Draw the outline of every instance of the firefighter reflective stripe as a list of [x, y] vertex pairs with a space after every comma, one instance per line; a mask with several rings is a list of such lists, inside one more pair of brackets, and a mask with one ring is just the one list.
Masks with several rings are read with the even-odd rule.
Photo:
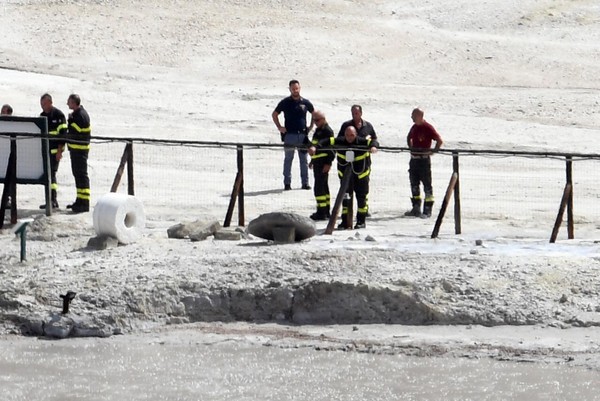
[[329, 155], [326, 153], [318, 153], [312, 156], [311, 157], [312, 160], [321, 158], [326, 157]]
[[55, 149], [51, 149], [50, 152], [52, 154], [56, 154], [58, 153], [58, 149], [54, 148]]
[[330, 196], [329, 194], [325, 194], [327, 195], [315, 196], [315, 198], [318, 207], [326, 207], [330, 205]]
[[50, 188], [53, 190], [57, 190], [58, 188], [58, 184], [56, 183], [51, 183]]
[[[76, 122], [70, 122], [68, 128], [71, 135], [71, 139], [75, 141], [75, 143], [68, 143], [68, 148], [78, 150], [89, 150], [90, 148], [89, 139], [90, 141], [91, 126], [83, 128], [79, 126]], [[78, 138], [78, 134], [82, 134], [82, 138]], [[76, 135], [72, 135], [75, 131]]]
[[77, 196], [75, 196], [79, 199], [88, 200], [90, 200], [91, 196], [90, 197], [91, 192], [89, 188], [85, 189], [82, 189], [78, 188], [77, 191]]
[[429, 195], [425, 197], [425, 202], [432, 202], [434, 201], [434, 197], [433, 195]]
[[368, 168], [368, 169], [359, 175], [358, 174], [358, 179], [361, 179], [369, 175], [370, 173], [370, 168]]
[[368, 152], [363, 153], [365, 154], [355, 157], [355, 159], [353, 160], [358, 161], [362, 160], [368, 157], [370, 157], [370, 153]]
[[56, 130], [49, 131], [48, 134], [51, 135], [59, 135], [60, 132], [64, 130], [66, 131], [67, 129], [67, 125], [68, 124], [64, 123], [59, 125], [56, 127]]
[[74, 123], [75, 122], [71, 123], [71, 127], [75, 129], [78, 133], [90, 133], [91, 131], [91, 126], [86, 128], [82, 128], [77, 125], [78, 124]]
[[368, 210], [368, 207], [366, 206], [362, 208], [358, 208], [357, 211], [359, 213], [361, 213], [366, 214]]
[[[361, 155], [356, 157], [355, 156], [354, 162], [360, 161], [369, 157], [370, 157], [370, 153], [368, 152], [366, 152]], [[336, 153], [337, 157], [345, 161], [346, 160], [346, 156], [345, 153], [342, 153], [338, 152]]]
[[344, 175], [342, 170], [338, 170], [338, 176], [341, 178], [343, 178]]
[[69, 143], [68, 145], [69, 149], [82, 150], [89, 150], [90, 148], [90, 144], [73, 144]]

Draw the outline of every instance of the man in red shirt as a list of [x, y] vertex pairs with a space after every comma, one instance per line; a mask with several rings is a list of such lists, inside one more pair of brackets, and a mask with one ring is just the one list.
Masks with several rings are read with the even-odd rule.
[[[443, 141], [441, 137], [432, 125], [423, 119], [424, 113], [420, 108], [415, 108], [412, 112], [411, 117], [414, 123], [407, 136], [407, 144], [411, 151], [411, 157], [409, 165], [409, 175], [412, 197], [412, 209], [404, 214], [407, 216], [424, 217], [430, 217], [431, 215], [434, 202], [431, 173], [431, 162], [430, 157], [432, 152], [436, 152], [441, 148]], [[421, 204], [422, 198], [420, 192], [420, 183], [422, 182], [425, 195], [425, 200], [422, 213], [421, 211]], [[436, 142], [434, 149], [431, 149], [432, 141]]]

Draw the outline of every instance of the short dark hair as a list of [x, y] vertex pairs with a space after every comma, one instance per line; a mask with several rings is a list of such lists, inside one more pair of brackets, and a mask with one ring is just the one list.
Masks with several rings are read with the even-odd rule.
[[351, 110], [355, 109], [355, 108], [359, 110], [362, 114], [362, 106], [358, 104], [355, 104], [351, 106]]
[[1, 109], [4, 110], [6, 110], [6, 114], [8, 115], [12, 115], [13, 111], [12, 107], [8, 104], [4, 104]]
[[299, 81], [295, 79], [291, 80], [289, 82], [289, 87], [290, 87], [295, 84], [299, 84]]
[[77, 106], [79, 106], [81, 102], [80, 96], [76, 94], [72, 94], [70, 95], [69, 95], [68, 99], [74, 101]]
[[53, 102], [52, 96], [48, 93], [44, 93], [41, 97], [40, 100], [47, 99], [51, 102]]

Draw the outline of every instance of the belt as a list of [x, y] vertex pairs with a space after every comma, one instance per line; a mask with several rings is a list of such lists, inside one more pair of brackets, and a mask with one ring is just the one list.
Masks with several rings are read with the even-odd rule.
[[414, 159], [426, 159], [430, 158], [430, 155], [415, 155], [411, 154], [411, 158]]

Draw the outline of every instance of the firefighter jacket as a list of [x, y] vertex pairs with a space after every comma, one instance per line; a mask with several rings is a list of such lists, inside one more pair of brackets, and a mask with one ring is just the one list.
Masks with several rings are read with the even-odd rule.
[[[341, 178], [343, 176], [343, 172], [348, 164], [351, 163], [352, 167], [352, 172], [357, 175], [359, 179], [370, 175], [371, 157], [370, 159], [371, 154], [369, 150], [372, 147], [379, 147], [378, 141], [374, 139], [369, 139], [360, 137], [356, 137], [355, 141], [351, 143], [346, 141], [346, 137], [331, 138], [322, 140], [317, 148], [329, 146], [332, 146], [336, 148], [337, 161], [338, 165], [338, 174]], [[348, 161], [348, 151], [353, 151], [353, 161]]]
[[[332, 149], [326, 150], [328, 149], [317, 148], [316, 152], [311, 158], [311, 163], [314, 165], [318, 165], [322, 166], [327, 164], [331, 165], [335, 157], [335, 153]], [[319, 143], [324, 140], [327, 141], [334, 136], [333, 130], [331, 128], [327, 123], [323, 127], [319, 128], [317, 127], [313, 135], [311, 143], [316, 147], [319, 146]]]
[[68, 137], [69, 141], [68, 146], [69, 150], [89, 150], [90, 146], [91, 130], [90, 118], [86, 110], [81, 106], [69, 114], [68, 123]]
[[64, 146], [67, 133], [67, 122], [65, 116], [62, 111], [53, 106], [49, 113], [43, 112], [39, 115], [47, 118], [48, 131], [49, 137], [49, 146], [51, 154], [56, 154], [58, 148]]

